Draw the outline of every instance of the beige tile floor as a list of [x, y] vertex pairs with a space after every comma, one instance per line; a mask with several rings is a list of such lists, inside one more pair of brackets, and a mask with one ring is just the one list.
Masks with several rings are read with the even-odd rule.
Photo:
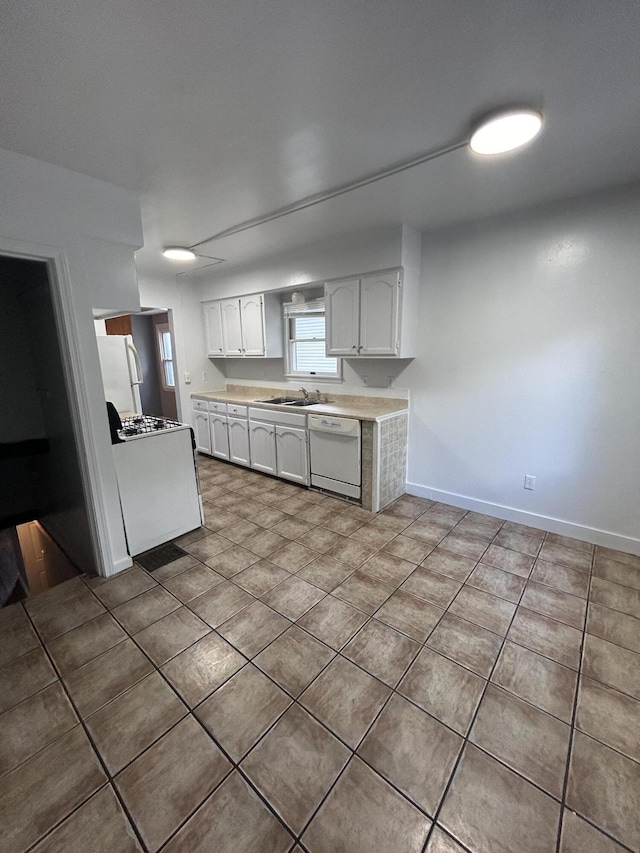
[[109, 581], [78, 577], [0, 614], [0, 852], [171, 851], [365, 853], [500, 853], [609, 853], [640, 848], [640, 558], [406, 495], [378, 516], [343, 502], [213, 460], [200, 460], [207, 526], [178, 540], [188, 555], [151, 573], [137, 566]]

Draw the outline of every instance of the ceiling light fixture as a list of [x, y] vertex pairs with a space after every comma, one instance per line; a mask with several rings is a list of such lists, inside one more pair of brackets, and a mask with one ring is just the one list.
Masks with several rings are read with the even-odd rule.
[[176, 246], [168, 246], [163, 249], [162, 255], [170, 260], [179, 261], [190, 261], [196, 259], [196, 253], [189, 248]]
[[469, 146], [475, 154], [489, 155], [505, 153], [520, 147], [533, 139], [540, 131], [542, 127], [542, 116], [539, 112], [528, 109], [516, 109], [488, 116], [473, 132], [469, 141]]

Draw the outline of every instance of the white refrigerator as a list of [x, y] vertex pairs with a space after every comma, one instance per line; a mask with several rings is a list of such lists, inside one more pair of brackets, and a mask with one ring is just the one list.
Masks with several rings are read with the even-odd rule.
[[143, 376], [139, 357], [131, 335], [97, 335], [97, 341], [106, 402], [112, 402], [119, 413], [131, 413], [142, 414], [142, 408], [139, 387], [143, 381]]

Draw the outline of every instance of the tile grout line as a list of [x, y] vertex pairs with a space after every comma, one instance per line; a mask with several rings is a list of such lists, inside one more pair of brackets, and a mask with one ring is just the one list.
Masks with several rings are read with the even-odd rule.
[[585, 612], [578, 665], [578, 670], [571, 717], [569, 739], [561, 796], [560, 817], [557, 830], [556, 841], [556, 853], [560, 853], [560, 847], [562, 839], [562, 833], [564, 822], [565, 805], [571, 765], [573, 756], [573, 746], [575, 735], [575, 724], [581, 683], [582, 665], [586, 633], [586, 626], [591, 588], [591, 582], [593, 565], [595, 558], [595, 547], [594, 549], [589, 576], [587, 606]]
[[[596, 554], [594, 546], [591, 569], [589, 576], [589, 596], [585, 613], [580, 650], [580, 658], [570, 728], [570, 735], [561, 800], [561, 807], [556, 846], [556, 853], [561, 853], [562, 832], [564, 823], [565, 810], [570, 810], [566, 804], [570, 773], [576, 734], [578, 730], [576, 726], [577, 714], [583, 675], [583, 665], [587, 631], [588, 608], [590, 601], [591, 590]], [[626, 845], [615, 839], [603, 828], [596, 825], [586, 818], [586, 822], [593, 826], [601, 833], [626, 849], [630, 850]], [[597, 738], [595, 742], [601, 742]]]
[[[45, 833], [39, 837], [35, 843], [28, 848], [31, 849], [44, 838], [48, 836], [73, 814], [83, 806], [96, 794], [106, 786], [112, 790], [143, 851], [149, 850], [143, 841], [136, 824], [121, 796], [92, 737], [84, 720], [70, 694], [55, 661], [43, 642], [43, 649], [58, 676], [61, 687], [64, 691], [68, 701], [73, 709], [88, 741], [93, 753], [106, 777], [106, 783], [102, 785], [88, 797], [86, 798]], [[29, 619], [31, 618], [27, 611]], [[35, 631], [37, 629], [34, 623]]]
[[[371, 722], [358, 742], [355, 748], [352, 748], [347, 744], [338, 736], [325, 724], [320, 720], [310, 711], [308, 709], [301, 705], [300, 706], [305, 712], [310, 714], [312, 718], [317, 720], [333, 737], [335, 737], [349, 749], [351, 755], [338, 775], [325, 794], [321, 799], [308, 820], [297, 837], [298, 843], [301, 843], [300, 840], [302, 836], [306, 831], [338, 783], [340, 779], [354, 759], [356, 757], [368, 767], [388, 785], [410, 803], [412, 807], [417, 809], [428, 818], [431, 819], [429, 815], [420, 807], [415, 803], [405, 794], [397, 788], [395, 784], [389, 781], [357, 754], [357, 750], [364, 741], [367, 736], [394, 695], [403, 696], [397, 692], [396, 688], [391, 688], [391, 692], [387, 698], [383, 703], [374, 718]], [[403, 674], [398, 681], [398, 685], [410, 667], [413, 663], [424, 646], [428, 638], [439, 622], [441, 617], [439, 617], [438, 622], [431, 631], [427, 634], [427, 638], [421, 643], [419, 648], [415, 655], [405, 669]], [[354, 636], [354, 637], [374, 618], [376, 613], [381, 609], [388, 599], [385, 599], [374, 612], [375, 613], [369, 615], [369, 619], [367, 621]], [[335, 655], [327, 666], [312, 680], [303, 693], [314, 683], [335, 658]], [[384, 682], [382, 682], [370, 673], [355, 664], [359, 668], [369, 676], [384, 684]], [[428, 842], [433, 825], [435, 825], [435, 819], [433, 819], [432, 826], [427, 834], [425, 844]], [[347, 645], [350, 640], [348, 640], [342, 648]], [[442, 611], [444, 616], [446, 611]], [[434, 719], [431, 714], [427, 714]], [[338, 651], [338, 655], [342, 656]], [[405, 634], [404, 636], [409, 636]]]
[[[497, 654], [486, 680], [481, 695], [464, 736], [462, 746], [453, 767], [437, 808], [434, 814], [432, 824], [422, 849], [422, 853], [427, 853], [429, 844], [439, 817], [452, 786], [466, 748], [470, 742], [469, 737], [472, 731], [487, 690], [501, 654], [507, 640], [507, 635], [516, 616], [520, 602], [526, 588], [526, 584], [521, 593]], [[519, 778], [525, 778], [518, 773]], [[452, 836], [458, 842], [457, 836]]]
[[[432, 820], [432, 825], [429, 830], [426, 837], [425, 842], [425, 849], [428, 842], [434, 826], [435, 826], [435, 818], [432, 819], [430, 815], [423, 809], [411, 800], [411, 798], [398, 789], [394, 783], [387, 779], [374, 768], [359, 755], [357, 755], [357, 750], [362, 744], [369, 733], [372, 729], [375, 724], [394, 695], [402, 696], [400, 697], [407, 699], [397, 692], [397, 687], [408, 670], [413, 663], [424, 647], [428, 639], [431, 634], [435, 629], [439, 623], [442, 617], [439, 617], [438, 621], [434, 627], [429, 631], [425, 640], [421, 643], [419, 648], [415, 655], [405, 669], [403, 674], [398, 681], [395, 688], [391, 688], [390, 694], [387, 698], [383, 703], [378, 712], [372, 721], [366, 729], [364, 733], [358, 742], [355, 748], [353, 750], [348, 744], [344, 744], [352, 753], [341, 772], [336, 778], [325, 794], [321, 799], [314, 811], [312, 812], [311, 816], [307, 822], [303, 827], [302, 831], [298, 837], [298, 842], [311, 824], [330, 795], [338, 783], [339, 780], [342, 776], [355, 757], [356, 757], [372, 770], [375, 774], [381, 778], [384, 783], [389, 784], [392, 789], [394, 790], [410, 803], [412, 807], [417, 808], [419, 812], [425, 815], [428, 819]], [[356, 634], [355, 636], [374, 618], [376, 613], [382, 608], [388, 599], [385, 599], [374, 612], [375, 613], [371, 614], [369, 619]], [[319, 720], [317, 721], [322, 725], [335, 737], [335, 733], [327, 726]], [[364, 672], [371, 677], [377, 678], [365, 670], [361, 667], [358, 667]], [[313, 713], [309, 711], [303, 706], [301, 706], [304, 710], [311, 714], [314, 719], [317, 719]], [[429, 714], [427, 715], [433, 719], [438, 719], [433, 717], [433, 715]], [[457, 766], [457, 761], [452, 772], [452, 776], [455, 771], [455, 766]], [[341, 738], [337, 737], [340, 741], [340, 742], [344, 743]], [[444, 538], [449, 534], [447, 533], [443, 538]], [[447, 611], [445, 610], [442, 615]], [[397, 587], [395, 591], [393, 592], [397, 591]], [[404, 636], [409, 636], [405, 634]], [[377, 679], [375, 680], [381, 681]], [[448, 726], [445, 728], [449, 728]], [[462, 749], [460, 753], [461, 755]], [[358, 666], [357, 664], [354, 665]]]

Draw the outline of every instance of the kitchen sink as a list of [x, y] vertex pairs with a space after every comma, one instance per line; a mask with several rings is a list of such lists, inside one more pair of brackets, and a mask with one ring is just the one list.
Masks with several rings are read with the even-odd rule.
[[296, 397], [277, 397], [271, 398], [257, 401], [257, 402], [273, 404], [278, 404], [297, 407], [304, 407], [314, 405], [316, 405], [318, 401]]

